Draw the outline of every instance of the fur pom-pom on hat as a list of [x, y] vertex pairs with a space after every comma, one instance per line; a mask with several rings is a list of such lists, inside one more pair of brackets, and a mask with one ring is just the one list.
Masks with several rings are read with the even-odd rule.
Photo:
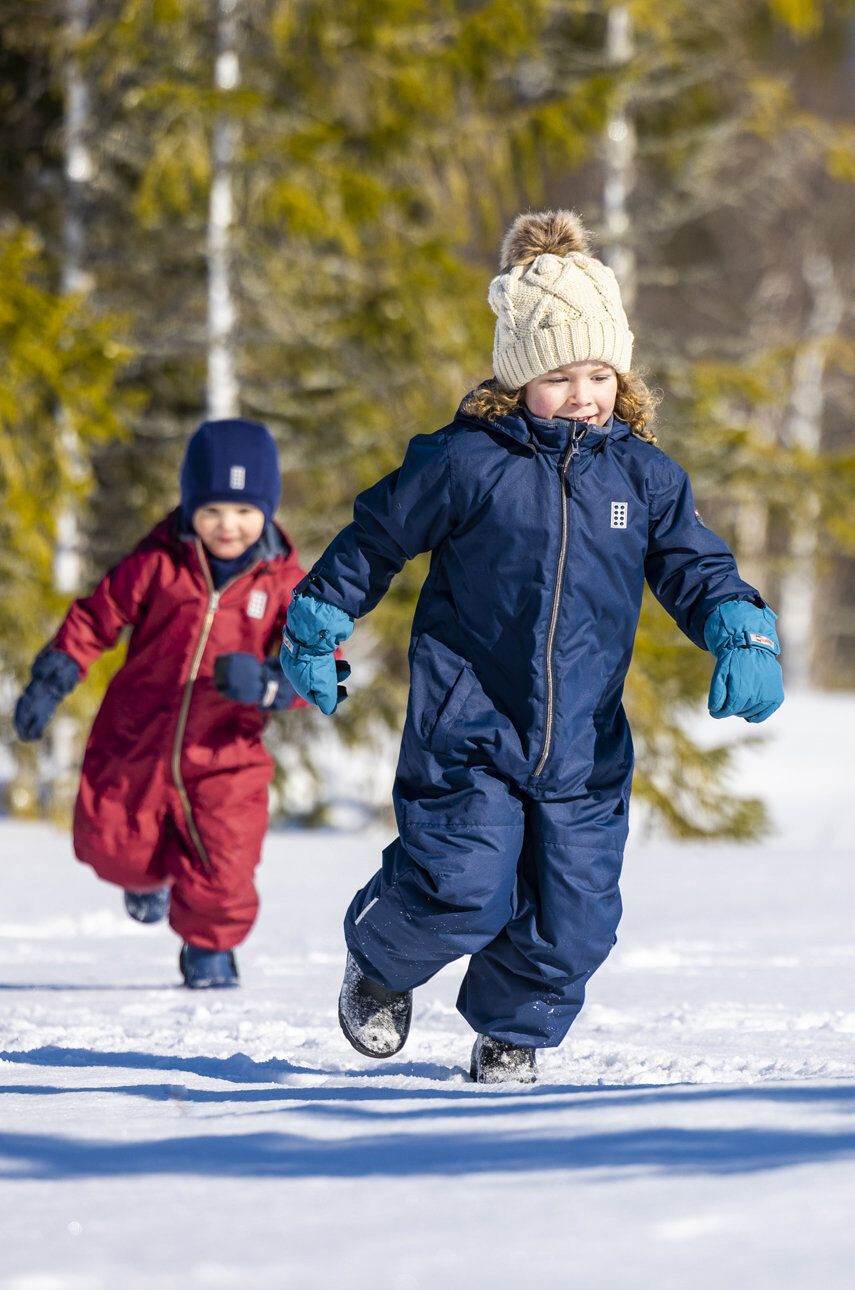
[[497, 317], [493, 356], [494, 373], [505, 390], [522, 387], [537, 376], [575, 361], [597, 361], [609, 364], [621, 373], [630, 370], [633, 339], [622, 305], [619, 285], [612, 270], [591, 254], [588, 235], [580, 218], [570, 210], [525, 213], [516, 218], [502, 242], [500, 274], [491, 282], [488, 300]]
[[514, 266], [528, 267], [540, 254], [552, 254], [564, 257], [574, 252], [590, 255], [590, 237], [579, 216], [573, 211], [561, 210], [551, 211], [541, 212], [526, 212], [517, 217], [503, 239], [500, 258], [500, 272], [504, 273]]

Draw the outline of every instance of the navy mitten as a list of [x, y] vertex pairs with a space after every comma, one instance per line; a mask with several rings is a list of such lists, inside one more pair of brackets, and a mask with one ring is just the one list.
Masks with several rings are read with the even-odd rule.
[[733, 715], [740, 716], [752, 723], [759, 723], [767, 719], [781, 704], [784, 698], [782, 672], [777, 658], [780, 648], [775, 628], [776, 614], [767, 607], [761, 608], [748, 601], [734, 600], [719, 605], [709, 616], [704, 627], [705, 642], [717, 660], [712, 680], [708, 704], [710, 715], [717, 719]]
[[354, 622], [350, 615], [335, 606], [311, 596], [295, 594], [289, 608], [280, 655], [281, 667], [293, 687], [301, 697], [314, 704], [326, 715], [331, 715], [347, 693], [341, 682], [350, 674], [350, 666], [334, 659], [334, 651], [352, 634]]
[[290, 707], [295, 697], [295, 691], [284, 676], [276, 658], [260, 660], [253, 654], [241, 652], [219, 655], [214, 662], [214, 685], [220, 693], [236, 702], [253, 706], [270, 711], [281, 711]]
[[14, 716], [15, 729], [21, 741], [33, 741], [41, 738], [47, 725], [61, 701], [78, 683], [81, 673], [78, 664], [66, 653], [47, 646], [36, 657], [32, 666], [30, 681], [17, 701]]

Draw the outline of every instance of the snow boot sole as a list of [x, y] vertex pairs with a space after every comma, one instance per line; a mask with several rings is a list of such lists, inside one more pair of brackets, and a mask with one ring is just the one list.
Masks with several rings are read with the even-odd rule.
[[381, 1060], [395, 1055], [403, 1048], [409, 1033], [412, 1016], [412, 991], [400, 992], [389, 990], [369, 980], [361, 971], [352, 956], [348, 953], [344, 978], [339, 998], [338, 1015], [342, 1032], [354, 1049], [364, 1056]]
[[512, 1044], [480, 1034], [473, 1045], [470, 1068], [471, 1079], [478, 1084], [493, 1084], [516, 1083], [533, 1084], [537, 1081], [536, 1048]]

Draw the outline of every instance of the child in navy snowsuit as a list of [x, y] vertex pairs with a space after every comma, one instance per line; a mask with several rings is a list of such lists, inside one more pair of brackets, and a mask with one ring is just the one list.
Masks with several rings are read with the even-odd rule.
[[520, 216], [504, 241], [501, 272], [490, 288], [490, 302], [497, 316], [493, 380], [467, 396], [450, 426], [412, 439], [401, 467], [356, 498], [353, 522], [336, 537], [295, 593], [285, 629], [282, 664], [296, 690], [328, 712], [335, 709], [334, 649], [376, 604], [406, 560], [429, 549], [432, 564], [415, 612], [410, 649], [411, 691], [394, 791], [399, 837], [384, 851], [382, 867], [355, 897], [345, 919], [348, 962], [340, 1002], [340, 1024], [359, 1052], [383, 1058], [401, 1049], [409, 1027], [412, 990], [460, 955], [471, 955], [457, 1006], [478, 1034], [471, 1063], [475, 1080], [535, 1079], [535, 1049], [559, 1045], [582, 1006], [587, 981], [612, 948], [621, 911], [619, 888], [633, 761], [630, 733], [621, 700], [646, 579], [658, 599], [692, 641], [718, 658], [709, 701], [712, 714], [764, 721], [783, 700], [774, 614], [739, 574], [728, 546], [699, 521], [686, 472], [656, 447], [647, 426], [654, 401], [630, 366], [632, 341], [614, 274], [590, 254], [585, 231], [571, 212]]
[[236, 985], [234, 949], [248, 933], [257, 915], [258, 898], [253, 879], [268, 821], [268, 789], [274, 767], [261, 738], [271, 712], [303, 705], [275, 661], [291, 593], [304, 574], [293, 546], [273, 520], [281, 489], [276, 446], [265, 425], [239, 419], [205, 422], [190, 439], [181, 472], [181, 506], [164, 519], [102, 579], [91, 594], [74, 602], [52, 640], [34, 661], [31, 680], [16, 706], [15, 725], [21, 739], [39, 739], [62, 697], [82, 679], [92, 662], [130, 628], [127, 658], [109, 685], [87, 743], [74, 815], [74, 853], [101, 877], [124, 888], [127, 912], [139, 922], [155, 922], [166, 916], [183, 942], [179, 963], [188, 987]]

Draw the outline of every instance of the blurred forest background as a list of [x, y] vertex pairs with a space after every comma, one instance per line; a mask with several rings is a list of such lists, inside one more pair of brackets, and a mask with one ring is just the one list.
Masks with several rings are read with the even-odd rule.
[[[691, 471], [703, 517], [735, 546], [743, 570], [780, 613], [787, 684], [855, 687], [855, 412], [851, 402], [855, 128], [855, 6], [845, 0], [641, 0], [614, 4], [561, 0], [0, 0], [0, 698], [9, 757], [5, 808], [20, 815], [66, 811], [80, 744], [116, 655], [69, 702], [46, 747], [16, 745], [8, 718], [35, 651], [51, 636], [72, 594], [87, 587], [177, 501], [177, 469], [187, 435], [206, 414], [262, 418], [278, 438], [284, 473], [283, 521], [307, 564], [348, 517], [355, 492], [395, 466], [410, 435], [446, 424], [465, 391], [489, 375], [493, 321], [485, 299], [505, 224], [521, 209], [565, 204], [580, 210], [621, 280], [641, 367], [664, 394], [659, 443]], [[714, 749], [692, 738], [711, 666], [654, 605], [645, 606], [627, 697], [637, 745], [636, 789], [671, 830], [684, 835], [748, 837], [763, 827], [762, 804], [742, 798], [727, 776], [731, 730], [716, 727]], [[404, 710], [408, 619], [426, 566], [415, 561], [354, 639], [355, 688], [334, 729], [349, 745], [367, 750], [389, 739]], [[277, 805], [289, 817], [324, 818], [325, 790], [314, 753], [322, 718], [307, 713], [270, 728], [281, 764]]]

